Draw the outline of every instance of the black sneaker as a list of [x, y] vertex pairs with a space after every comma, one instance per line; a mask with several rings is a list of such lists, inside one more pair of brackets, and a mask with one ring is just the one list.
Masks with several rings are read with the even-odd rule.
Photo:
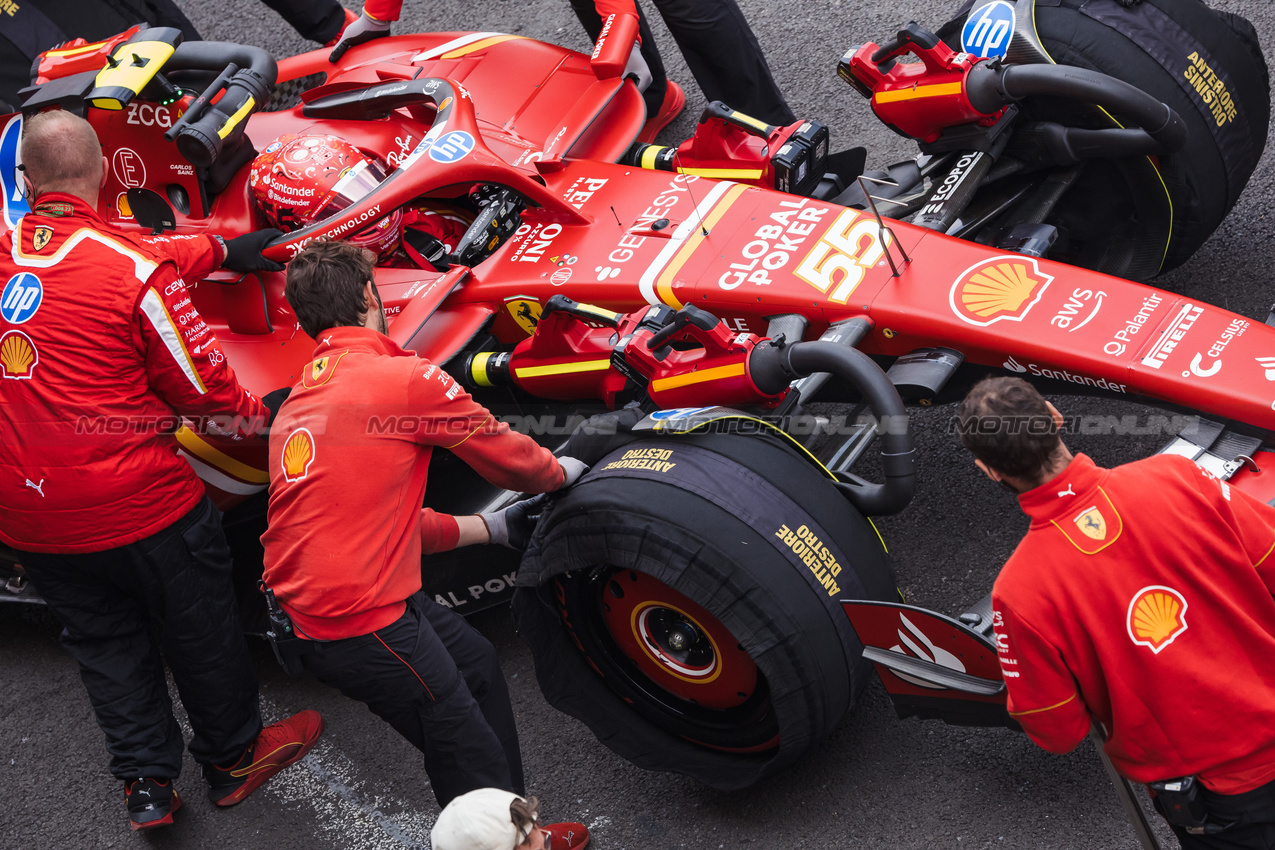
[[126, 803], [132, 830], [148, 829], [173, 824], [173, 814], [181, 808], [182, 801], [171, 781], [147, 778], [125, 781]]

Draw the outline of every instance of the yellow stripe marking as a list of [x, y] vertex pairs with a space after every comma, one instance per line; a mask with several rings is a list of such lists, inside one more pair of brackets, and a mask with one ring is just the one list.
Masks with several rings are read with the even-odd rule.
[[471, 363], [471, 378], [477, 386], [489, 387], [494, 386], [487, 377], [486, 367], [494, 352], [481, 352], [474, 357]]
[[651, 382], [651, 388], [655, 391], [661, 391], [703, 382], [742, 376], [746, 374], [746, 365], [742, 363], [727, 365], [656, 380]]
[[659, 275], [656, 282], [655, 290], [660, 301], [677, 309], [684, 306], [673, 294], [673, 283], [677, 274], [705, 239], [704, 230], [711, 231], [734, 203], [749, 187], [742, 185], [734, 185], [723, 195], [721, 199], [705, 217], [702, 222], [697, 222], [692, 233], [677, 252], [672, 260]]
[[1009, 712], [1010, 716], [1017, 717], [1040, 713], [1052, 710], [1063, 706], [1075, 699], [1078, 696], [1074, 693], [1066, 699], [1053, 705], [1042, 708], [1013, 712]]
[[186, 426], [182, 425], [176, 432], [175, 436], [182, 447], [206, 462], [244, 481], [256, 484], [269, 484], [269, 473], [252, 467], [225, 454], [208, 443]]
[[712, 179], [756, 179], [762, 176], [764, 170], [756, 169], [724, 169], [702, 168], [678, 168], [679, 173], [699, 176]]
[[490, 38], [481, 40], [454, 50], [442, 55], [440, 59], [450, 59], [462, 57], [470, 53], [478, 51], [509, 40], [524, 37], [509, 35], [501, 35]]
[[646, 169], [656, 169], [656, 160], [661, 153], [667, 148], [663, 146], [651, 145], [644, 150], [640, 159], [640, 167]]
[[487, 417], [472, 431], [462, 439], [456, 443], [450, 446], [441, 447], [450, 450], [455, 449], [466, 441], [485, 427], [488, 422], [492, 419], [492, 415], [489, 413]]
[[956, 82], [923, 86], [879, 93], [873, 96], [873, 101], [878, 104], [932, 97], [959, 95], [962, 90], [962, 83]]
[[1254, 563], [1254, 567], [1260, 566], [1271, 554], [1275, 549], [1275, 543], [1273, 543], [1263, 556]]
[[253, 97], [249, 96], [244, 103], [225, 123], [218, 131], [218, 137], [224, 139], [252, 109], [256, 103]]
[[734, 121], [745, 124], [758, 130], [764, 132], [768, 129], [768, 125], [758, 119], [740, 112], [732, 111], [731, 116]]
[[600, 360], [588, 361], [579, 361], [548, 365], [522, 368], [514, 371], [518, 378], [528, 378], [594, 371], [602, 371], [610, 368], [611, 362], [609, 358]]

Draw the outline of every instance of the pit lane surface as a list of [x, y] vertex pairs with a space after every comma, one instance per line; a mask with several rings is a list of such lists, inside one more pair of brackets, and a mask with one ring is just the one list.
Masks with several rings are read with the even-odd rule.
[[[530, 792], [541, 797], [545, 818], [582, 820], [591, 827], [598, 850], [686, 847], [827, 848], [1134, 848], [1138, 846], [1089, 744], [1064, 758], [1044, 753], [1023, 736], [1003, 730], [959, 729], [931, 721], [898, 721], [880, 684], [874, 684], [821, 750], [759, 787], [733, 794], [720, 794], [679, 776], [643, 772], [609, 753], [583, 726], [546, 706], [535, 684], [530, 658], [502, 609], [478, 616], [475, 623], [498, 647], [517, 713]], [[173, 828], [145, 837], [128, 834], [120, 785], [106, 774], [106, 753], [74, 665], [56, 643], [57, 627], [42, 609], [3, 605], [0, 620], [0, 847], [361, 848], [425, 847], [437, 810], [417, 753], [367, 710], [309, 679], [289, 680], [262, 646], [254, 646], [265, 714], [273, 720], [304, 707], [323, 711], [328, 729], [315, 752], [234, 810], [213, 810], [190, 757], [178, 785], [188, 801]], [[919, 412], [913, 420], [922, 458], [918, 496], [903, 514], [878, 523], [895, 558], [901, 587], [912, 603], [954, 614], [984, 595], [1027, 525], [1009, 496], [981, 478], [948, 429], [951, 407]], [[796, 113], [828, 123], [835, 148], [865, 144], [871, 168], [912, 155], [911, 146], [876, 123], [863, 100], [835, 77], [835, 64], [845, 48], [869, 40], [880, 41], [909, 18], [937, 27], [956, 4], [910, 0], [740, 0]], [[1275, 217], [1269, 215], [1275, 159], [1269, 149], [1235, 211], [1191, 262], [1159, 283], [1262, 321], [1272, 301], [1271, 269], [1275, 267]], [[473, 30], [512, 32], [585, 50], [589, 47], [564, 0], [411, 0], [396, 31]], [[253, 0], [180, 1], [205, 38], [256, 44], [282, 56], [310, 48], [271, 11]], [[1068, 441], [1108, 466], [1155, 452], [1166, 435], [1088, 434]], [[671, 77], [687, 85], [688, 110], [663, 138], [675, 142], [690, 134], [703, 103], [668, 33], [653, 19]], [[1275, 8], [1266, 0], [1214, 0], [1213, 5], [1252, 19], [1275, 67]], [[1145, 417], [1149, 409], [1132, 404], [1055, 398], [1066, 414]]]

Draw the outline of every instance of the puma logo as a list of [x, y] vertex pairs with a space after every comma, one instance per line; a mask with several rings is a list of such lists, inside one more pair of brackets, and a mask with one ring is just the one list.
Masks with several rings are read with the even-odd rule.
[[36, 490], [44, 499], [45, 495], [41, 489], [45, 480], [42, 478], [38, 484], [31, 481], [29, 478], [25, 480], [25, 486]]
[[1067, 490], [1060, 491], [1056, 494], [1060, 498], [1069, 495], [1073, 496], [1076, 495], [1073, 488], [1073, 485], [1069, 483]]

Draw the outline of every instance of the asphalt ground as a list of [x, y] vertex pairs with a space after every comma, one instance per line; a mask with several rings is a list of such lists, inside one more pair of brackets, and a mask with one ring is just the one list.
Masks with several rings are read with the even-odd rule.
[[[882, 688], [875, 682], [829, 740], [796, 767], [748, 791], [723, 794], [680, 776], [645, 772], [612, 755], [580, 724], [547, 706], [536, 687], [529, 653], [514, 632], [505, 608], [478, 615], [474, 622], [497, 646], [512, 692], [531, 792], [541, 797], [547, 820], [570, 819], [588, 823], [598, 850], [684, 848], [1134, 848], [1138, 846], [1090, 745], [1056, 757], [1009, 730], [951, 728], [935, 721], [898, 720]], [[73, 663], [57, 643], [57, 627], [44, 610], [3, 604], [0, 620], [0, 848], [380, 848], [425, 847], [437, 810], [417, 752], [366, 710], [311, 679], [287, 679], [263, 646], [253, 646], [265, 714], [273, 719], [307, 707], [323, 712], [328, 729], [313, 754], [233, 810], [216, 810], [204, 797], [197, 767], [189, 758], [178, 785], [188, 800], [174, 827], [152, 835], [128, 833], [120, 784], [108, 776], [102, 740]], [[954, 614], [984, 595], [1027, 525], [1010, 497], [979, 476], [949, 430], [951, 407], [920, 412], [913, 418], [922, 460], [917, 498], [905, 512], [878, 523], [895, 559], [901, 587], [913, 603]], [[862, 99], [835, 77], [835, 64], [847, 46], [883, 38], [909, 18], [937, 27], [957, 4], [901, 0], [740, 0], [795, 112], [829, 124], [835, 148], [863, 144], [876, 167], [912, 155], [908, 143], [878, 125]], [[1232, 214], [1191, 262], [1158, 283], [1262, 321], [1273, 299], [1269, 278], [1275, 263], [1272, 155], [1270, 149]], [[513, 32], [586, 50], [589, 46], [563, 0], [425, 0], [411, 3], [396, 31], [469, 30]], [[283, 56], [310, 48], [272, 12], [254, 0], [182, 0], [181, 5], [206, 38], [257, 44]], [[1155, 452], [1165, 434], [1077, 434], [1069, 442], [1106, 466]], [[656, 34], [673, 78], [687, 84], [688, 110], [663, 137], [674, 142], [689, 134], [703, 103], [657, 15]], [[1266, 0], [1215, 0], [1210, 4], [1252, 19], [1275, 67], [1275, 7]], [[1127, 417], [1144, 426], [1149, 409], [1130, 403], [1067, 398], [1056, 400], [1068, 415]]]

